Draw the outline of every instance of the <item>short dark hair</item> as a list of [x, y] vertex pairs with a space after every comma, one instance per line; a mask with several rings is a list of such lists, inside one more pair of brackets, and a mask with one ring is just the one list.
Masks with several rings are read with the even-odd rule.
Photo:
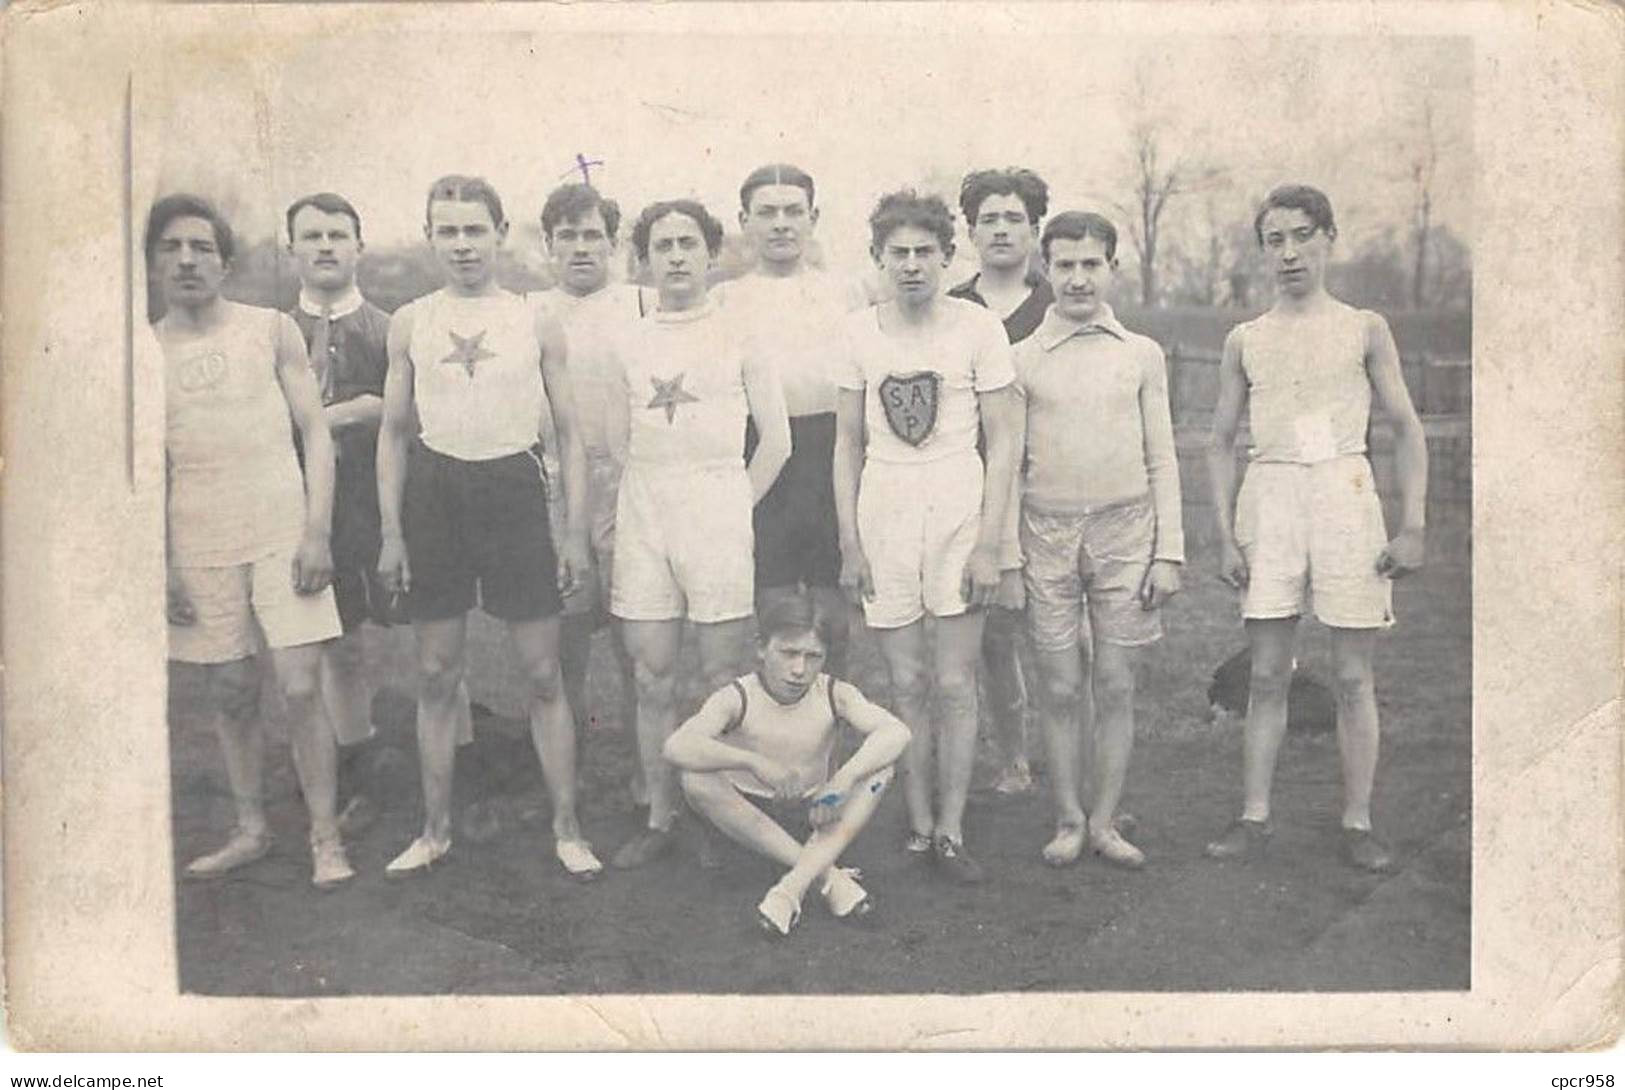
[[710, 214], [703, 204], [692, 199], [680, 198], [655, 202], [643, 209], [633, 228], [632, 237], [634, 248], [639, 259], [647, 261], [649, 254], [650, 232], [654, 223], [668, 214], [677, 214], [689, 217], [697, 223], [705, 240], [708, 252], [714, 258], [720, 251], [724, 230], [722, 223]]
[[831, 644], [832, 621], [828, 613], [811, 594], [799, 590], [792, 594], [775, 598], [760, 611], [757, 618], [757, 638], [760, 645], [765, 647], [775, 635], [797, 635], [810, 632], [817, 636], [827, 652]]
[[987, 197], [997, 195], [1017, 195], [1026, 210], [1030, 224], [1036, 225], [1043, 219], [1048, 207], [1048, 186], [1037, 173], [1024, 168], [1011, 168], [978, 170], [966, 175], [962, 183], [959, 195], [959, 205], [967, 223], [973, 226], [981, 205]]
[[495, 227], [500, 228], [506, 222], [500, 198], [493, 187], [482, 177], [452, 174], [439, 178], [430, 187], [425, 206], [425, 224], [430, 223], [430, 212], [435, 201], [480, 201], [487, 207]]
[[815, 200], [815, 188], [813, 178], [804, 170], [791, 164], [775, 163], [760, 167], [750, 173], [739, 188], [741, 209], [749, 213], [751, 200], [755, 191], [767, 185], [795, 185], [805, 191], [809, 208], [813, 207]]
[[1108, 218], [1097, 213], [1085, 211], [1068, 211], [1057, 214], [1046, 224], [1041, 237], [1041, 254], [1047, 265], [1050, 257], [1051, 242], [1058, 239], [1079, 241], [1092, 237], [1103, 242], [1108, 261], [1115, 260], [1118, 236], [1115, 226]]
[[1303, 212], [1315, 227], [1325, 232], [1330, 239], [1335, 239], [1337, 233], [1331, 202], [1324, 192], [1314, 187], [1302, 184], [1291, 184], [1275, 187], [1266, 197], [1255, 217], [1255, 236], [1259, 244], [1263, 245], [1262, 230], [1263, 219], [1273, 209], [1291, 209]]
[[312, 207], [324, 213], [347, 215], [352, 221], [357, 242], [362, 242], [360, 216], [350, 201], [338, 194], [329, 192], [321, 192], [302, 197], [292, 203], [286, 213], [286, 223], [290, 244], [293, 240], [294, 222], [298, 212], [307, 207]]
[[541, 223], [545, 238], [551, 242], [555, 228], [562, 223], [579, 221], [595, 211], [599, 212], [603, 220], [607, 236], [613, 242], [616, 238], [621, 218], [621, 212], [617, 201], [603, 196], [590, 184], [574, 182], [559, 186], [549, 194], [541, 211]]
[[231, 228], [216, 208], [205, 199], [190, 193], [173, 193], [158, 199], [151, 207], [143, 241], [145, 258], [150, 264], [162, 234], [174, 220], [185, 217], [202, 218], [210, 223], [218, 252], [223, 262], [230, 263], [234, 253], [234, 237]]
[[887, 238], [898, 229], [909, 225], [929, 231], [937, 237], [945, 253], [951, 253], [953, 248], [954, 224], [952, 214], [943, 200], [935, 195], [920, 195], [911, 187], [881, 196], [869, 218], [872, 252], [878, 256]]

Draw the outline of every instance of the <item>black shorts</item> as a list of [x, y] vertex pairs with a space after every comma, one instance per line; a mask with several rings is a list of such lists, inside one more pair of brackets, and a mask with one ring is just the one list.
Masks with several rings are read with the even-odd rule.
[[838, 583], [840, 568], [839, 532], [834, 500], [833, 471], [835, 416], [832, 412], [790, 417], [793, 451], [775, 483], [754, 509], [755, 578], [757, 589], [801, 585], [835, 587]]
[[563, 606], [557, 582], [557, 560], [551, 537], [540, 448], [486, 461], [467, 461], [438, 454], [419, 442], [413, 446], [403, 498], [402, 530], [410, 568], [410, 590], [406, 598], [406, 614], [416, 622], [460, 617], [477, 603], [491, 616], [508, 621], [528, 621], [559, 615]]

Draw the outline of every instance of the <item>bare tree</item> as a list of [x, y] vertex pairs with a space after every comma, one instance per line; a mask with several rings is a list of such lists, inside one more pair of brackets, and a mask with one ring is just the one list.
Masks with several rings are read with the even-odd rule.
[[1141, 118], [1131, 130], [1130, 166], [1132, 199], [1131, 203], [1113, 202], [1125, 218], [1138, 261], [1142, 305], [1152, 305], [1158, 298], [1157, 262], [1165, 214], [1174, 198], [1212, 188], [1223, 180], [1223, 170], [1194, 162], [1192, 158], [1170, 151], [1164, 127], [1150, 118]]
[[1433, 98], [1429, 95], [1422, 99], [1420, 125], [1408, 165], [1413, 192], [1413, 241], [1414, 253], [1411, 283], [1411, 306], [1415, 309], [1422, 309], [1427, 303], [1427, 265], [1432, 224], [1434, 181], [1438, 160], [1438, 143], [1434, 122]]

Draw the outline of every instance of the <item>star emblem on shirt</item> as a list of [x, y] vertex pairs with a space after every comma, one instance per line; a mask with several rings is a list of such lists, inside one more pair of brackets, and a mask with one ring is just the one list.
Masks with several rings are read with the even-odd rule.
[[487, 332], [483, 330], [477, 334], [469, 337], [463, 337], [452, 331], [448, 333], [455, 347], [452, 352], [442, 359], [441, 363], [457, 363], [462, 365], [470, 378], [474, 375], [476, 363], [481, 360], [495, 358], [496, 354], [485, 349], [482, 342]]
[[667, 381], [650, 375], [650, 381], [656, 392], [646, 408], [651, 409], [665, 408], [668, 424], [673, 423], [678, 404], [696, 402], [700, 399], [681, 388], [686, 374], [681, 372]]

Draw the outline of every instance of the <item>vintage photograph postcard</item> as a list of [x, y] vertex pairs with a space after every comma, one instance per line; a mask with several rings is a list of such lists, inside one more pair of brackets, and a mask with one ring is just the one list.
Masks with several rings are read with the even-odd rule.
[[5, 960], [8, 1029], [18, 1050], [1598, 1048], [1619, 1036], [1621, 992], [1621, 611], [1625, 22], [1586, 5], [817, 4], [15, 6], [4, 17], [0, 192], [4, 436]]

